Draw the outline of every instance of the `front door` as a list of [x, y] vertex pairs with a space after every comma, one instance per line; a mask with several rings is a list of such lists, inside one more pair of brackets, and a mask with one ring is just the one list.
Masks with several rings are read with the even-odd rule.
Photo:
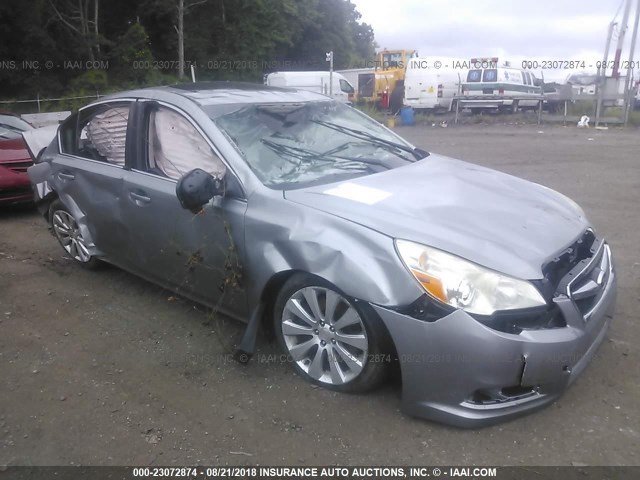
[[124, 172], [123, 215], [129, 227], [128, 261], [140, 274], [150, 277], [155, 281], [194, 299], [239, 316], [246, 316], [246, 302], [241, 278], [244, 234], [244, 217], [247, 205], [243, 199], [228, 195], [216, 201], [217, 205], [209, 204], [198, 215], [182, 208], [176, 196], [176, 183], [181, 176], [194, 168], [202, 168], [216, 175], [225, 175], [227, 184], [232, 176], [206, 139], [185, 114], [166, 107], [141, 103], [139, 107], [146, 126], [142, 131], [147, 132], [146, 148], [141, 149], [134, 169]]

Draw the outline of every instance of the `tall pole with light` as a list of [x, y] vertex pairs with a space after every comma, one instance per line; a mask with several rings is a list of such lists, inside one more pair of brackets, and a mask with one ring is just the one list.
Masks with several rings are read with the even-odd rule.
[[334, 67], [333, 63], [334, 55], [333, 51], [331, 51], [326, 53], [326, 61], [329, 62], [329, 69], [330, 67], [329, 74], [329, 96], [333, 98], [333, 67]]

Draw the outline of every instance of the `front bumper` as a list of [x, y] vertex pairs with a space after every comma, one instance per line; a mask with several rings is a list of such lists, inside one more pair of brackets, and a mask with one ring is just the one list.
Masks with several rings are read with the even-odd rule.
[[616, 298], [617, 282], [609, 247], [602, 242], [602, 254], [594, 256], [593, 262], [581, 266], [581, 271], [571, 273], [578, 278], [593, 274], [595, 261], [607, 271], [598, 277], [600, 289], [587, 311], [572, 297], [572, 293], [558, 294], [554, 299], [566, 319], [566, 327], [535, 330], [524, 330], [519, 334], [509, 334], [485, 326], [460, 309], [434, 322], [423, 321], [380, 306], [373, 306], [385, 324], [395, 344], [401, 366], [403, 386], [402, 397], [403, 410], [409, 414], [465, 428], [482, 427], [541, 408], [557, 399], [585, 368], [604, 339], [612, 316]]
[[410, 106], [414, 109], [436, 109], [440, 106], [438, 101], [433, 100], [414, 98], [416, 99], [405, 99], [405, 105]]
[[478, 100], [465, 100], [464, 95], [459, 99], [464, 102], [464, 107], [473, 108], [483, 108], [492, 109], [511, 106], [513, 104], [513, 100], [500, 100], [496, 99]]

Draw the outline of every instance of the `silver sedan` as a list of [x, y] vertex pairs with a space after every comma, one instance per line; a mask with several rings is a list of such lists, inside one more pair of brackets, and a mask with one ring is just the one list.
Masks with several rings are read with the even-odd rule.
[[359, 111], [315, 93], [247, 84], [201, 83], [118, 93], [85, 106], [61, 125], [54, 140], [41, 151], [35, 139], [25, 136], [38, 162], [28, 170], [39, 207], [66, 253], [81, 265], [90, 268], [109, 262], [248, 324], [236, 356], [243, 362], [251, 358], [260, 324], [272, 329], [292, 367], [306, 380], [341, 392], [362, 392], [380, 385], [393, 365], [400, 365], [404, 409], [410, 414], [464, 427], [482, 426], [539, 408], [555, 400], [585, 367], [606, 335], [616, 297], [616, 279], [610, 248], [573, 201], [545, 187], [495, 171], [420, 150]]

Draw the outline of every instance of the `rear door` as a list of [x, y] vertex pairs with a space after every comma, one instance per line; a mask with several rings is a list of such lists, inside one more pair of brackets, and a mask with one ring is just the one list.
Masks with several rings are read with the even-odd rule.
[[473, 96], [482, 94], [482, 69], [470, 69], [467, 74], [466, 81], [463, 87], [463, 93], [469, 96]]
[[496, 85], [498, 78], [498, 69], [484, 69], [482, 77], [482, 83], [483, 85], [482, 90], [482, 94], [490, 95], [499, 94], [495, 90]]
[[60, 145], [61, 153], [51, 163], [56, 192], [68, 208], [74, 209], [79, 224], [88, 228], [88, 237], [98, 250], [115, 262], [119, 263], [126, 241], [127, 226], [122, 220], [120, 213], [125, 160], [125, 148], [127, 127], [132, 101], [103, 102], [102, 103], [85, 108], [62, 125], [60, 132]]
[[438, 106], [438, 86], [437, 75], [429, 72], [425, 69], [413, 69], [410, 76], [408, 73], [405, 78], [405, 96], [406, 104], [416, 108], [432, 109]]
[[[240, 316], [246, 315], [246, 304], [240, 278], [244, 248], [244, 216], [247, 206], [239, 182], [197, 125], [185, 112], [154, 102], [139, 102], [136, 108], [135, 120], [139, 125], [136, 147], [132, 147], [132, 168], [125, 172], [123, 198], [123, 217], [129, 227], [127, 254], [130, 263], [138, 273], [194, 299], [210, 305], [218, 305], [223, 311]], [[181, 207], [176, 195], [176, 187], [179, 177], [195, 168], [201, 168], [216, 176], [224, 175], [228, 193], [215, 205], [207, 205], [200, 213], [195, 215]]]
[[450, 71], [440, 72], [437, 76], [438, 80], [438, 101], [439, 107], [449, 110], [451, 109], [452, 103], [455, 96], [459, 95], [460, 91], [460, 77], [458, 76], [458, 72]]

